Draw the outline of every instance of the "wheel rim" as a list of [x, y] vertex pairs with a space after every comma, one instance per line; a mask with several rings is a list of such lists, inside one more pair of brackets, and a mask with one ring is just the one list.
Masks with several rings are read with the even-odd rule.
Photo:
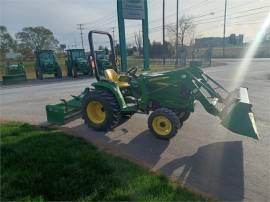
[[100, 102], [96, 101], [91, 101], [87, 106], [87, 113], [88, 117], [92, 122], [96, 124], [100, 124], [104, 122], [106, 118], [106, 111], [105, 113], [103, 105]]
[[163, 116], [158, 116], [154, 118], [152, 124], [153, 129], [158, 135], [165, 136], [170, 134], [172, 130], [172, 124], [171, 122], [167, 117]]

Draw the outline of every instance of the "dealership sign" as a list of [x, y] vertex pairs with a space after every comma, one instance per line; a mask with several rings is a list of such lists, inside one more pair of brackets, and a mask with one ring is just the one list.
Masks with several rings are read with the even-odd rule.
[[126, 19], [132, 19], [137, 20], [144, 19], [145, 17], [145, 13], [144, 0], [123, 0], [123, 17]]

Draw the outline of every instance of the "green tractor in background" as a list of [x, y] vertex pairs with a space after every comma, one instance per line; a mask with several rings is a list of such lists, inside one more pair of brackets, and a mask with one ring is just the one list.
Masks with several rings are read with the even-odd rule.
[[99, 68], [99, 73], [100, 75], [104, 75], [104, 71], [107, 69], [111, 69], [112, 68], [116, 71], [118, 71], [118, 68], [116, 64], [114, 65], [112, 60], [115, 60], [112, 58], [112, 54], [108, 53], [110, 52], [106, 50], [95, 50], [95, 55], [96, 63]]
[[39, 79], [43, 79], [45, 73], [46, 74], [54, 74], [55, 78], [62, 78], [62, 73], [61, 68], [57, 62], [54, 53], [54, 51], [50, 50], [37, 50], [35, 53], [36, 59], [35, 68], [36, 74], [36, 78]]
[[66, 65], [69, 78], [70, 77], [74, 77], [75, 79], [78, 75], [78, 73], [82, 73], [84, 75], [88, 75], [93, 76], [93, 72], [92, 67], [90, 69], [90, 65], [88, 60], [87, 59], [84, 49], [70, 49], [68, 50], [67, 51], [67, 56]]
[[12, 65], [11, 61], [8, 61], [6, 66], [5, 71], [3, 78], [3, 84], [13, 84], [21, 82], [25, 82], [27, 78], [26, 79], [26, 74], [24, 66], [21, 61], [15, 64], [13, 63]]
[[[99, 66], [97, 61], [96, 54], [92, 54], [94, 62], [97, 82], [92, 84], [92, 88], [82, 99], [82, 117], [87, 125], [94, 130], [103, 131], [111, 130], [119, 125], [121, 119], [125, 119], [129, 118], [135, 113], [139, 113], [150, 114], [148, 121], [148, 126], [151, 132], [157, 137], [163, 139], [169, 139], [175, 136], [184, 123], [195, 110], [195, 101], [200, 102], [207, 112], [214, 116], [220, 117], [222, 125], [233, 132], [246, 136], [258, 139], [258, 134], [248, 97], [247, 88], [241, 88], [230, 93], [214, 80], [195, 65], [180, 69], [165, 72], [136, 74], [137, 68], [130, 69], [127, 73], [119, 75], [114, 69], [116, 66], [114, 59], [112, 67], [105, 70], [103, 75], [99, 74]], [[90, 31], [89, 38], [91, 53], [94, 53], [93, 34], [101, 34], [109, 37], [111, 46], [112, 57], [115, 58], [113, 42], [112, 37], [109, 33], [97, 31]], [[224, 98], [216, 90], [219, 89], [228, 95]]]

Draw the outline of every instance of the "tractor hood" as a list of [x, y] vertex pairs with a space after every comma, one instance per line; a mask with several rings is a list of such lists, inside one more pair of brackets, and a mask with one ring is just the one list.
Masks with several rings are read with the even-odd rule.
[[[238, 134], [256, 139], [260, 138], [259, 137], [252, 109], [252, 104], [250, 104], [248, 93], [248, 89], [242, 87], [231, 92], [228, 91], [216, 81], [197, 67], [187, 67], [189, 68], [184, 68], [166, 72], [148, 73], [144, 73], [140, 75], [140, 78], [146, 81], [148, 88], [161, 92], [163, 87], [166, 90], [168, 97], [171, 89], [178, 85], [184, 86], [186, 97], [192, 96], [194, 100], [198, 100], [203, 106], [207, 112], [220, 118], [223, 126], [233, 132]], [[225, 99], [222, 95], [226, 94]]]

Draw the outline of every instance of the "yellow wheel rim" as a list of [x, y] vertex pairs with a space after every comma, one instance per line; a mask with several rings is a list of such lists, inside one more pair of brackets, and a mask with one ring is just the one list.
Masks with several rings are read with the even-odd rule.
[[171, 122], [167, 117], [163, 116], [158, 116], [154, 118], [152, 124], [153, 129], [158, 135], [165, 136], [170, 134], [172, 130], [172, 124]]
[[90, 120], [91, 121], [96, 124], [100, 124], [104, 122], [106, 118], [106, 112], [104, 110], [103, 106], [100, 102], [96, 101], [91, 101], [87, 106], [87, 113], [88, 117]]

